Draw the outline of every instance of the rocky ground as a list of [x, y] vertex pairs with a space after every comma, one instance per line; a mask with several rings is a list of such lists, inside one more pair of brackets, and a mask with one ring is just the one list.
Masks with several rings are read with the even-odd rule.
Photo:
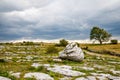
[[118, 57], [107, 55], [100, 54], [87, 52], [88, 51], [84, 51], [85, 55], [85, 59], [83, 61], [79, 62], [66, 60], [62, 60], [58, 58], [58, 54], [21, 54], [7, 53], [0, 57], [0, 80], [120, 80], [120, 58]]

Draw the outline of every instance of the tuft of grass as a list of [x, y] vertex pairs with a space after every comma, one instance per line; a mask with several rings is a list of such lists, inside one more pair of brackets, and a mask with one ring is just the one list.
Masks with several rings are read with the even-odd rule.
[[59, 78], [65, 77], [61, 74], [50, 71], [48, 71], [47, 74], [49, 74], [52, 78], [53, 76], [54, 80], [59, 80]]
[[15, 77], [10, 75], [7, 71], [0, 70], [0, 76], [7, 77], [13, 80], [17, 80], [16, 79]]
[[46, 52], [47, 54], [52, 53], [58, 53], [58, 49], [53, 45], [52, 46], [48, 46], [46, 49]]
[[34, 78], [26, 78], [23, 80], [37, 80]]
[[28, 70], [34, 72], [41, 72], [46, 73], [47, 71], [47, 70], [44, 66], [40, 66], [36, 68], [34, 67], [29, 67]]

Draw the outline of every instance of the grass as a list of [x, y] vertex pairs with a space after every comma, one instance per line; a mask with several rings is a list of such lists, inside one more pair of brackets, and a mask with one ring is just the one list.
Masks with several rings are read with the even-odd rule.
[[118, 44], [101, 44], [103, 45], [95, 44], [83, 44], [79, 45], [83, 48], [87, 46], [90, 50], [91, 49], [100, 51], [104, 50], [113, 51], [117, 53], [120, 53], [120, 43]]
[[0, 69], [0, 76], [11, 78], [12, 80], [16, 80], [16, 78], [15, 77], [10, 75], [7, 71], [4, 71]]
[[[93, 72], [102, 71], [104, 73], [108, 73], [112, 75], [115, 75], [110, 72], [110, 69], [113, 69], [119, 71], [120, 69], [120, 65], [116, 63], [116, 64], [109, 62], [116, 62], [120, 63], [120, 58], [118, 57], [112, 57], [112, 58], [108, 55], [107, 55], [103, 57], [97, 56], [93, 56], [86, 54], [85, 53], [85, 58], [82, 62], [78, 62], [66, 60], [64, 60], [61, 62], [57, 62], [53, 61], [53, 57], [57, 57], [59, 54], [57, 53], [60, 51], [64, 49], [64, 47], [56, 47], [58, 51], [58, 52], [52, 52], [53, 53], [46, 54], [46, 49], [50, 46], [54, 45], [54, 44], [34, 45], [26, 45], [14, 44], [10, 45], [0, 45], [1, 46], [0, 49], [0, 76], [3, 76], [11, 78], [13, 80], [15, 78], [10, 75], [9, 74], [10, 71], [17, 72], [21, 72], [21, 76], [19, 80], [36, 80], [33, 78], [28, 78], [24, 79], [23, 77], [25, 73], [32, 72], [41, 72], [46, 73], [53, 77], [55, 80], [59, 80], [57, 79], [64, 77], [63, 75], [49, 71], [48, 71], [42, 66], [35, 68], [30, 66], [34, 63], [46, 64], [55, 65], [53, 64], [63, 65], [67, 65], [75, 67], [75, 66], [84, 67], [84, 66], [88, 67], [92, 67], [96, 70], [93, 70], [91, 71], [78, 68], [74, 68], [74, 70], [80, 71], [87, 74], [86, 75], [86, 76]], [[120, 44], [114, 45], [108, 44], [100, 45], [84, 44], [80, 44], [80, 47], [84, 48], [84, 47], [88, 46], [88, 48], [98, 50], [105, 50], [114, 51], [120, 53]], [[33, 57], [34, 58], [29, 61], [27, 61], [26, 57], [29, 56]], [[94, 67], [96, 65], [102, 66], [104, 67], [100, 69], [98, 68]], [[8, 59], [8, 61], [4, 61], [3, 59]], [[19, 62], [16, 62], [20, 60], [23, 60]], [[75, 78], [74, 76], [73, 79]], [[117, 74], [116, 76], [118, 76]], [[16, 78], [15, 80], [17, 80]], [[25, 53], [22, 53], [23, 52]]]

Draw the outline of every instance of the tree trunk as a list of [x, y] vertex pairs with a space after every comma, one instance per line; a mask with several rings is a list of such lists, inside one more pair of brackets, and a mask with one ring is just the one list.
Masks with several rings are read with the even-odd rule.
[[102, 42], [103, 41], [99, 40], [100, 44], [102, 44]]

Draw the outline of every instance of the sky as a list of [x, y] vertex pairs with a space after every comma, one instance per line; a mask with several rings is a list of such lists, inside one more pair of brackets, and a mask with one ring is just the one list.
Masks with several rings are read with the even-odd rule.
[[78, 40], [88, 40], [89, 38], [90, 32], [93, 26], [97, 26], [104, 29], [110, 33], [112, 34], [112, 39], [116, 39], [120, 40], [120, 0], [0, 0], [0, 41], [20, 40], [24, 39], [37, 40], [52, 40], [59, 39]]

